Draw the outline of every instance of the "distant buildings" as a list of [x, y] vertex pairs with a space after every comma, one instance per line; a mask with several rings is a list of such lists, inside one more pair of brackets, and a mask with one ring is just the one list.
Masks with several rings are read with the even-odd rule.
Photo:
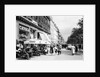
[[56, 25], [53, 21], [51, 17], [49, 16], [16, 16], [16, 27], [17, 31], [16, 32], [16, 36], [17, 40], [23, 40], [24, 41], [28, 39], [35, 39], [39, 40], [48, 41], [51, 43], [58, 44], [62, 44], [60, 43], [64, 42], [63, 38], [60, 33], [59, 30]]
[[58, 43], [61, 44], [65, 44], [64, 38], [62, 36], [60, 32], [58, 34], [58, 40], [59, 38]]
[[54, 20], [51, 20], [50, 25], [50, 29], [51, 35], [50, 33], [50, 38], [52, 42], [52, 43], [56, 44], [60, 44], [64, 43], [64, 40], [57, 26], [53, 21]]
[[50, 21], [50, 30], [51, 34], [49, 35], [49, 39], [50, 38], [52, 43], [54, 44], [58, 44], [58, 32], [57, 34], [58, 28], [56, 28], [55, 23], [52, 21]]

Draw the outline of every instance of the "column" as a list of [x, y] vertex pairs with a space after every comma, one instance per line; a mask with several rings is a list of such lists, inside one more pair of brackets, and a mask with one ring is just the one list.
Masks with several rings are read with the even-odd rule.
[[17, 20], [16, 23], [16, 39], [19, 39], [19, 24]]
[[37, 31], [35, 31], [35, 39], [37, 39]]

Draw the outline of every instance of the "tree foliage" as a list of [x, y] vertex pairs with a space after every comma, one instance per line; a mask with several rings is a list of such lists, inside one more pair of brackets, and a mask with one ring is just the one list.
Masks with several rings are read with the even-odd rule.
[[71, 35], [68, 37], [67, 44], [83, 44], [83, 18], [81, 18], [77, 24], [79, 27], [80, 28], [73, 28]]

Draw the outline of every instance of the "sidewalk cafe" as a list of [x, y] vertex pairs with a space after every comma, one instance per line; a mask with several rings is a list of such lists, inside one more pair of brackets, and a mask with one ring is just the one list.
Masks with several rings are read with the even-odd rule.
[[[22, 45], [23, 45], [23, 48], [20, 49], [20, 50], [19, 49], [16, 55], [17, 58], [25, 58], [25, 59], [29, 59], [29, 58], [34, 56], [46, 55], [48, 52], [47, 52], [47, 47], [48, 47], [48, 45], [50, 45], [51, 44], [50, 41], [47, 40], [39, 40], [39, 39], [29, 39], [25, 41], [22, 41], [23, 43]], [[19, 53], [19, 51], [21, 52]], [[24, 52], [23, 54], [22, 52]], [[21, 41], [21, 40], [20, 40]]]

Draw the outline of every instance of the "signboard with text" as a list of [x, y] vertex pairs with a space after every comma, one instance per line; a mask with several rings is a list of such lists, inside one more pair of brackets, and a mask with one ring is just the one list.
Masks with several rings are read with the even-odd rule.
[[23, 26], [19, 26], [19, 29], [26, 31], [29, 31], [29, 28]]

